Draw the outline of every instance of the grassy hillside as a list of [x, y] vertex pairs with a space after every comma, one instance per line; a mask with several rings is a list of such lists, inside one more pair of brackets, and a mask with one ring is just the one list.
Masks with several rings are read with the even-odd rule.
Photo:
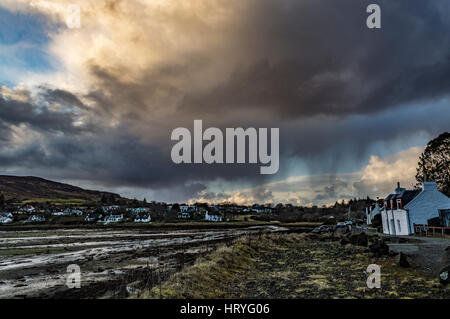
[[42, 201], [50, 201], [54, 199], [74, 201], [81, 200], [98, 200], [105, 194], [119, 198], [120, 196], [116, 194], [104, 192], [89, 190], [67, 184], [52, 181], [37, 177], [27, 176], [12, 176], [0, 175], [0, 193], [4, 195], [6, 199], [15, 199], [23, 201], [30, 200], [34, 200], [38, 199]]

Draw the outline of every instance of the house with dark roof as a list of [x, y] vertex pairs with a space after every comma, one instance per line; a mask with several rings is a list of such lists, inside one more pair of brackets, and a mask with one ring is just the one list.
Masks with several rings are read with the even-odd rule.
[[446, 215], [450, 213], [450, 199], [438, 190], [435, 182], [426, 182], [422, 184], [422, 189], [408, 190], [401, 188], [399, 182], [397, 188], [394, 193], [386, 197], [383, 209], [381, 213], [382, 217], [383, 232], [386, 234], [397, 235], [408, 235], [414, 233], [414, 225], [429, 225], [431, 220], [444, 220], [450, 217]]

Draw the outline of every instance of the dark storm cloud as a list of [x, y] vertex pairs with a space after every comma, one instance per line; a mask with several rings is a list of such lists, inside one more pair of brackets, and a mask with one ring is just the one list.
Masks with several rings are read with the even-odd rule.
[[378, 1], [382, 8], [382, 30], [369, 30], [365, 25], [367, 1], [261, 1], [248, 20], [247, 28], [237, 35], [245, 59], [240, 66], [235, 68], [233, 74], [214, 89], [194, 94], [187, 93], [179, 109], [187, 114], [198, 114], [237, 111], [243, 108], [254, 108], [259, 111], [272, 113], [282, 117], [298, 117], [322, 114], [341, 116], [352, 114], [363, 114], [380, 112], [408, 102], [448, 95], [450, 88], [450, 41], [447, 33], [450, 28], [448, 7], [441, 1], [426, 2], [420, 1]]
[[75, 95], [68, 91], [60, 89], [56, 89], [41, 87], [41, 97], [50, 103], [56, 103], [73, 108], [88, 109], [80, 99]]
[[[376, 1], [382, 7], [382, 30], [369, 30], [366, 26], [366, 6], [373, 1], [335, 0], [270, 1], [248, 1], [248, 10], [223, 34], [218, 31], [217, 37], [224, 41], [223, 51], [200, 47], [174, 61], [164, 61], [148, 70], [142, 69], [138, 79], [124, 80], [127, 70], [108, 69], [95, 64], [87, 65], [96, 84], [92, 91], [83, 96], [57, 88], [43, 88], [40, 97], [50, 104], [60, 104], [68, 110], [61, 112], [53, 111], [46, 106], [6, 99], [0, 96], [0, 130], [8, 141], [8, 124], [25, 124], [47, 134], [45, 139], [21, 146], [14, 152], [0, 152], [2, 166], [22, 165], [59, 178], [85, 179], [111, 186], [149, 187], [162, 190], [170, 198], [170, 186], [182, 199], [200, 194], [204, 198], [225, 198], [227, 194], [207, 192], [205, 184], [218, 178], [256, 184], [263, 180], [256, 165], [174, 165], [170, 158], [170, 131], [179, 126], [192, 127], [193, 119], [204, 119], [207, 126], [228, 127], [248, 126], [281, 128], [281, 176], [290, 174], [283, 164], [293, 156], [308, 161], [312, 173], [337, 172], [343, 160], [353, 157], [356, 171], [368, 145], [380, 141], [401, 140], [421, 130], [435, 135], [449, 126], [450, 111], [441, 105], [424, 110], [417, 107], [417, 103], [435, 102], [447, 96], [450, 89], [450, 40], [448, 36], [450, 8], [447, 0], [425, 1], [416, 0]], [[229, 73], [222, 78], [203, 76], [210, 67], [221, 63]], [[319, 193], [317, 199], [332, 198], [343, 185], [333, 185]], [[274, 199], [270, 190], [261, 189], [250, 195], [261, 202]], [[92, 116], [91, 121], [80, 127], [74, 125], [80, 111]], [[195, 87], [191, 79], [201, 82]], [[117, 121], [115, 125], [106, 124], [111, 120]]]
[[26, 124], [35, 129], [47, 131], [58, 131], [72, 133], [82, 132], [86, 127], [76, 127], [74, 124], [75, 116], [69, 112], [58, 112], [50, 110], [48, 107], [36, 105], [31, 102], [27, 102], [11, 99], [6, 99], [0, 95], [0, 121], [13, 125]]

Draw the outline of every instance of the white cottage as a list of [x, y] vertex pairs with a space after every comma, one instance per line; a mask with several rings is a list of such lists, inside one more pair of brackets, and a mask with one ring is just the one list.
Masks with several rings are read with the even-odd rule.
[[9, 217], [7, 217], [1, 216], [0, 219], [0, 224], [8, 224], [13, 222], [13, 219]]
[[124, 221], [124, 217], [123, 214], [115, 214], [117, 215], [111, 214], [106, 216], [103, 222], [106, 224], [109, 223], [118, 223]]
[[145, 213], [141, 212], [142, 213], [138, 213], [134, 219], [134, 222], [137, 223], [150, 223], [151, 221], [151, 215], [149, 213]]
[[398, 235], [408, 235], [414, 233], [414, 224], [419, 225], [428, 225], [429, 220], [437, 218], [440, 219], [442, 225], [445, 226], [445, 221], [450, 220], [450, 199], [438, 190], [435, 182], [425, 182], [422, 186], [422, 190], [407, 190], [398, 186], [394, 194], [390, 194], [385, 200], [385, 205], [382, 214], [383, 231], [385, 234]]
[[206, 221], [221, 222], [222, 222], [223, 218], [221, 213], [219, 212], [210, 212], [206, 211], [205, 218]]
[[383, 208], [381, 208], [377, 201], [376, 204], [373, 206], [369, 206], [366, 210], [367, 225], [371, 225], [374, 218], [376, 216], [380, 214]]

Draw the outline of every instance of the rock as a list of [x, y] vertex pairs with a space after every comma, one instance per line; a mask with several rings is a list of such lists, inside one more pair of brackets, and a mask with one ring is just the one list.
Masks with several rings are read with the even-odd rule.
[[362, 233], [356, 234], [351, 234], [349, 238], [350, 243], [354, 245], [360, 246], [367, 247], [368, 243], [368, 239], [366, 234], [363, 231]]
[[406, 268], [411, 266], [410, 265], [408, 261], [407, 257], [404, 253], [400, 252], [395, 258], [395, 261], [398, 266]]
[[140, 294], [142, 285], [142, 282], [138, 281], [136, 281], [131, 283], [126, 286], [126, 291], [128, 295], [129, 296], [133, 295], [137, 295]]
[[441, 283], [442, 284], [446, 285], [450, 283], [450, 246], [446, 248], [442, 257], [442, 267], [440, 271], [439, 272], [439, 279]]
[[350, 243], [350, 242], [347, 238], [343, 238], [340, 240], [340, 244], [344, 246]]
[[446, 285], [450, 283], [450, 266], [449, 266], [442, 268], [439, 273], [439, 279], [441, 284]]
[[375, 257], [379, 257], [385, 255], [389, 255], [389, 246], [383, 242], [376, 242], [378, 243], [371, 244], [368, 249], [370, 253], [373, 253]]

